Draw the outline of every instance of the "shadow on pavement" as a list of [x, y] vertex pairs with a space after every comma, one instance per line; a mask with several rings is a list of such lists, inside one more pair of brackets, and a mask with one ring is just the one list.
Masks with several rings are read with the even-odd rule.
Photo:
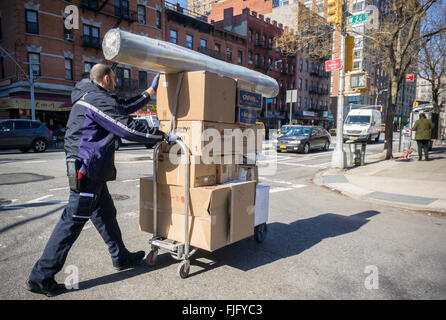
[[[64, 208], [65, 208], [66, 204], [64, 204], [64, 205], [45, 213], [41, 215], [26, 219], [0, 229], [0, 234], [14, 228], [32, 221], [43, 218], [57, 212], [58, 211]], [[20, 205], [23, 206], [32, 207], [48, 205], [50, 204], [52, 205], [55, 203], [32, 203], [34, 204]]]
[[[259, 267], [287, 257], [297, 255], [310, 248], [327, 238], [339, 236], [356, 231], [368, 222], [370, 217], [381, 213], [377, 211], [365, 211], [349, 216], [329, 213], [306, 219], [298, 220], [290, 224], [275, 222], [268, 225], [268, 232], [265, 241], [259, 244], [254, 241], [252, 237], [222, 248], [213, 252], [198, 250], [196, 254], [191, 257], [191, 268], [198, 266], [202, 269], [190, 273], [189, 278], [222, 266], [227, 265], [245, 271]], [[160, 252], [155, 266], [151, 267], [142, 262], [135, 268], [80, 282], [78, 290], [85, 290], [93, 287], [120, 281], [147, 273], [179, 263], [167, 253]], [[204, 257], [208, 262], [197, 260]]]

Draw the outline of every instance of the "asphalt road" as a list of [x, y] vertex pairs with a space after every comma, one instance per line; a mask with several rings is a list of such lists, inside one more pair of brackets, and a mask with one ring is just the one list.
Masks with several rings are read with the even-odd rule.
[[[260, 245], [249, 238], [211, 253], [199, 250], [193, 257], [189, 279], [180, 279], [177, 274], [178, 262], [165, 253], [160, 253], [156, 266], [151, 268], [143, 264], [134, 269], [116, 273], [112, 267], [106, 246], [92, 224], [88, 223], [70, 252], [64, 269], [55, 277], [58, 282], [71, 284], [78, 275], [78, 288], [52, 299], [201, 299], [205, 300], [240, 299], [446, 299], [446, 220], [371, 203], [351, 199], [312, 184], [311, 179], [316, 172], [330, 165], [332, 146], [328, 152], [312, 152], [307, 155], [270, 152], [260, 164], [260, 182], [270, 186], [270, 201], [267, 239]], [[29, 153], [2, 151], [0, 155], [0, 277], [1, 284], [0, 299], [48, 299], [43, 296], [30, 293], [23, 286], [33, 265], [39, 257], [68, 199], [68, 190], [63, 152]], [[116, 163], [118, 173], [117, 180], [109, 183], [110, 192], [117, 197], [115, 203], [124, 240], [130, 251], [149, 250], [148, 241], [152, 235], [138, 231], [139, 207], [139, 177], [152, 175], [151, 150], [135, 147], [126, 147], [117, 152]], [[369, 154], [382, 151], [382, 142], [367, 146]]]

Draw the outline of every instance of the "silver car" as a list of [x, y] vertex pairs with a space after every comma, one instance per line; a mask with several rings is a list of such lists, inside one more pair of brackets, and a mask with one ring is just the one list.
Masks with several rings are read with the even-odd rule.
[[18, 149], [23, 152], [28, 152], [31, 148], [36, 152], [44, 152], [53, 141], [53, 135], [51, 130], [49, 130], [45, 123], [26, 119], [4, 119], [0, 121], [0, 149]]

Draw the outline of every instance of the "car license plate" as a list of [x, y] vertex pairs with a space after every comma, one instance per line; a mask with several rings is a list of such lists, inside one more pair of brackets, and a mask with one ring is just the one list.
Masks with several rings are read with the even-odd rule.
[[286, 149], [286, 146], [285, 145], [281, 145], [280, 148], [282, 149]]

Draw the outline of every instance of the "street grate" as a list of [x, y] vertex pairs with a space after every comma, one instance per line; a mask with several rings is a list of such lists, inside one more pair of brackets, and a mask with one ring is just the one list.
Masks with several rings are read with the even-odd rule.
[[424, 205], [427, 205], [439, 199], [434, 198], [431, 198], [415, 196], [403, 195], [390, 193], [380, 192], [373, 192], [368, 195], [369, 197], [379, 199], [392, 201], [408, 203]]
[[347, 183], [349, 182], [345, 177], [344, 175], [326, 175], [322, 177], [325, 184], [334, 183]]

